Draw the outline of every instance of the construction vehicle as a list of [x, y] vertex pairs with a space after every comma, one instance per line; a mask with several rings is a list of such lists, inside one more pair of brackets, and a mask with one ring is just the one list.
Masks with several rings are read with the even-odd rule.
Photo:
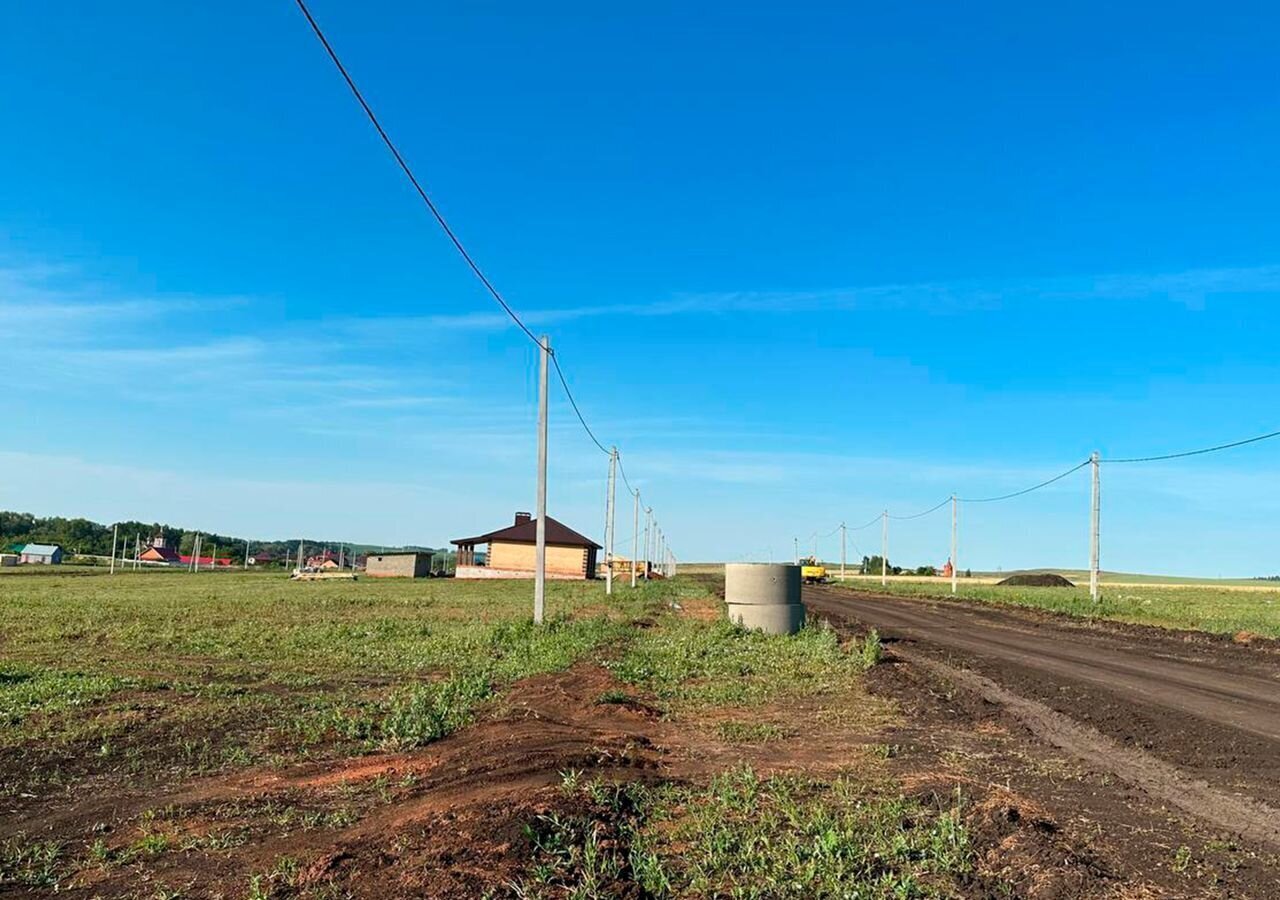
[[811, 556], [800, 559], [802, 581], [806, 584], [811, 584], [828, 583], [828, 578], [826, 568], [814, 556]]

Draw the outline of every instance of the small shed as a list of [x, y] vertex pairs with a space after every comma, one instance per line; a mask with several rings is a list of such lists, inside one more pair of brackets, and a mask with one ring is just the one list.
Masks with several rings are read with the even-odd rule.
[[20, 563], [25, 564], [35, 564], [54, 565], [61, 564], [63, 560], [63, 550], [59, 545], [29, 543], [24, 546], [20, 554]]
[[0, 552], [0, 567], [14, 567], [18, 565], [19, 558], [18, 554], [13, 554]]
[[427, 552], [403, 552], [401, 553], [369, 554], [365, 564], [365, 574], [370, 577], [393, 577], [422, 578], [431, 576], [431, 562], [434, 554]]
[[[458, 548], [456, 578], [528, 578], [534, 573], [537, 521], [525, 512], [516, 512], [513, 525], [483, 535], [451, 541]], [[547, 577], [562, 580], [595, 579], [598, 552], [603, 547], [548, 515], [545, 532]], [[480, 545], [488, 545], [488, 551], [482, 558], [475, 548]]]

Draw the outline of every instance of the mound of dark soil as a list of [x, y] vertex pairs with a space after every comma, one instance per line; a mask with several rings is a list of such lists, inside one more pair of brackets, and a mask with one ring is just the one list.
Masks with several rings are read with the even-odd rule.
[[1042, 573], [1038, 574], [1024, 574], [1014, 575], [997, 583], [1002, 586], [1055, 587], [1074, 587], [1074, 583], [1060, 575], [1052, 573]]

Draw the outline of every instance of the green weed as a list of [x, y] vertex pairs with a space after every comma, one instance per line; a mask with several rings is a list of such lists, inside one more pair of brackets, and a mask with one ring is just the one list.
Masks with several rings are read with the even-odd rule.
[[670, 707], [755, 706], [780, 697], [820, 695], [850, 685], [862, 670], [862, 662], [842, 648], [833, 629], [809, 625], [793, 636], [773, 636], [743, 629], [724, 620], [713, 623], [677, 620], [642, 635], [612, 667], [622, 681], [642, 686]]
[[26, 841], [23, 835], [0, 842], [0, 887], [11, 885], [30, 887], [57, 887], [61, 878], [62, 843], [57, 841]]
[[788, 732], [783, 728], [776, 724], [768, 722], [747, 722], [735, 720], [730, 720], [719, 723], [716, 728], [718, 735], [727, 742], [751, 744], [779, 740], [787, 736]]

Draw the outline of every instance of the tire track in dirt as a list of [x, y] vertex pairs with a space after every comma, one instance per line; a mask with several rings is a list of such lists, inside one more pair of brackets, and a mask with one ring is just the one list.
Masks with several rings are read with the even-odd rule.
[[[1217, 786], [1156, 754], [1196, 758], [1207, 732], [1228, 747], [1237, 744], [1239, 732], [1249, 732], [1270, 755], [1280, 755], [1280, 686], [1274, 659], [1198, 650], [1190, 654], [1175, 635], [1131, 637], [1120, 631], [1098, 631], [1002, 608], [978, 608], [960, 603], [918, 601], [821, 587], [806, 591], [806, 602], [816, 611], [827, 611], [873, 625], [892, 638], [907, 639], [894, 644], [894, 653], [1000, 706], [1041, 739], [1131, 783], [1164, 803], [1256, 842], [1280, 848], [1280, 810], [1238, 790], [1242, 785]], [[1044, 683], [1087, 688], [1109, 698], [1106, 711], [1113, 719], [1125, 709], [1168, 709], [1172, 726], [1193, 720], [1201, 733], [1186, 737], [1175, 727], [1167, 728], [1143, 748], [1125, 745], [1079, 720], [1096, 718], [1100, 710], [1093, 705], [1059, 711], [1025, 693], [1038, 679], [1042, 697]], [[936, 648], [970, 662], [973, 667], [960, 668], [937, 659]], [[1269, 794], [1255, 784], [1251, 793]]]
[[1174, 807], [1247, 839], [1280, 848], [1280, 811], [1245, 797], [1231, 796], [1214, 788], [1202, 780], [1188, 777], [1175, 767], [1146, 753], [1121, 746], [1092, 728], [1082, 725], [1038, 702], [1014, 694], [982, 675], [948, 665], [907, 650], [897, 650], [903, 658], [1006, 709], [1038, 738], [1134, 785]]

